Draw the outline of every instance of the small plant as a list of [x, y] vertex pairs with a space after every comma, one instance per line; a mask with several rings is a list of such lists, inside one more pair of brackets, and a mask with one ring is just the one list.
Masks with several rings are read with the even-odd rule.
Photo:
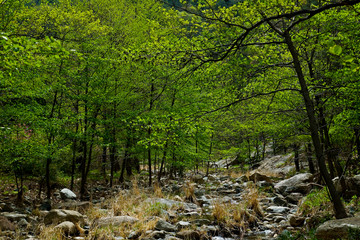
[[322, 211], [326, 211], [330, 212], [332, 207], [331, 202], [329, 198], [328, 192], [326, 187], [323, 188], [319, 190], [314, 190], [306, 196], [301, 204], [299, 209], [300, 213], [305, 214], [314, 215], [319, 212]]
[[360, 238], [360, 229], [353, 228], [349, 228], [348, 231], [348, 239], [351, 240], [359, 240]]
[[168, 205], [162, 203], [156, 202], [152, 204], [147, 208], [146, 212], [148, 215], [155, 216], [160, 216], [165, 212], [163, 211], [167, 211], [169, 209]]

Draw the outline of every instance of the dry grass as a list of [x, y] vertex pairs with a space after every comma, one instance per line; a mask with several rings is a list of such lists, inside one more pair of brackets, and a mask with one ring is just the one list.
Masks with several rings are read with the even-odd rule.
[[190, 202], [197, 203], [195, 193], [194, 194], [195, 190], [195, 184], [190, 182], [191, 181], [187, 181], [184, 185], [185, 200]]
[[47, 226], [46, 226], [42, 224], [38, 226], [37, 232], [39, 233], [38, 238], [44, 240], [50, 240], [57, 239], [61, 240], [63, 239], [67, 239], [66, 235], [64, 235], [60, 229], [56, 229], [53, 225]]
[[264, 214], [262, 209], [260, 205], [260, 201], [258, 200], [263, 196], [260, 196], [258, 189], [255, 187], [253, 187], [249, 189], [249, 193], [246, 195], [246, 199], [245, 200], [248, 207], [249, 208], [253, 210], [258, 216], [263, 217]]
[[226, 222], [226, 219], [228, 215], [229, 215], [227, 206], [225, 204], [218, 201], [217, 200], [214, 204], [214, 207], [212, 212], [212, 216], [219, 222]]
[[163, 198], [164, 196], [162, 192], [162, 190], [160, 184], [157, 182], [156, 182], [153, 187], [154, 189], [154, 193], [156, 197]]

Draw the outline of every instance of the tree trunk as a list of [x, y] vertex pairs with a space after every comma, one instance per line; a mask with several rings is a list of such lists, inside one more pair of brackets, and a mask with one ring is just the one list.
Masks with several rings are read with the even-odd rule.
[[310, 173], [315, 174], [315, 169], [314, 164], [312, 158], [312, 156], [311, 143], [308, 143], [307, 146], [307, 159]]
[[104, 179], [106, 183], [108, 182], [106, 174], [106, 168], [107, 152], [107, 146], [103, 146], [102, 157], [101, 171]]
[[296, 172], [299, 172], [300, 171], [299, 156], [299, 145], [295, 144], [293, 146], [294, 153], [295, 157], [294, 155], [294, 161], [296, 169]]
[[287, 31], [283, 33], [288, 49], [292, 55], [294, 67], [298, 78], [301, 89], [300, 91], [304, 101], [309, 122], [311, 135], [319, 168], [321, 176], [322, 176], [328, 188], [333, 204], [336, 219], [338, 219], [347, 217], [346, 211], [340, 197], [337, 192], [330, 176], [326, 167], [323, 149], [320, 142], [319, 133], [319, 127], [315, 115], [314, 107], [310, 95], [304, 75], [302, 70], [301, 65], [299, 58], [299, 54], [296, 49], [292, 41], [290, 34]]

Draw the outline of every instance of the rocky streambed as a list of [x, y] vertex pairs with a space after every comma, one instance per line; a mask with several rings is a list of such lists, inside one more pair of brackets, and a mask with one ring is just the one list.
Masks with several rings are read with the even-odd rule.
[[[210, 239], [214, 240], [249, 239], [276, 239], [283, 233], [299, 232], [304, 231], [304, 225], [311, 221], [311, 217], [301, 215], [299, 209], [299, 203], [315, 186], [316, 176], [308, 173], [302, 173], [286, 179], [279, 173], [267, 172], [263, 169], [251, 172], [246, 175], [224, 174], [214, 174], [207, 176], [196, 174], [189, 175], [185, 180], [164, 180], [165, 184], [161, 187], [145, 188], [138, 187], [139, 180], [134, 180], [129, 188], [117, 187], [110, 189], [102, 187], [95, 187], [91, 190], [95, 196], [104, 196], [88, 201], [78, 201], [76, 195], [68, 189], [63, 189], [55, 194], [53, 202], [45, 202], [36, 206], [26, 205], [20, 208], [5, 199], [0, 204], [0, 239], [142, 239], [164, 239], [168, 240], [185, 239]], [[325, 236], [323, 232], [328, 233], [332, 231], [335, 236], [343, 230], [346, 236], [349, 225], [355, 229], [360, 229], [360, 218], [345, 219], [341, 224], [333, 223], [321, 227], [317, 234], [319, 238], [330, 239], [329, 234]], [[341, 229], [342, 224], [345, 230]]]

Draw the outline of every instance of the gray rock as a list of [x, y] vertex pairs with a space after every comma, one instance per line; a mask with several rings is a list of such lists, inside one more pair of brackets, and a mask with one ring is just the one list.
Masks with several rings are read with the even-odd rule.
[[318, 227], [315, 234], [318, 239], [347, 239], [348, 237], [349, 229], [355, 229], [360, 232], [360, 218], [352, 217], [354, 218], [349, 218], [333, 220], [328, 221], [324, 223]]
[[11, 212], [4, 212], [0, 214], [0, 215], [5, 217], [11, 221], [16, 222], [20, 221], [22, 219], [26, 219], [27, 217], [27, 215], [26, 214], [22, 214]]
[[149, 231], [147, 235], [148, 238], [153, 239], [161, 239], [159, 238], [163, 239], [166, 235], [165, 231]]
[[138, 221], [138, 219], [133, 217], [127, 216], [116, 216], [112, 217], [103, 217], [98, 219], [93, 223], [93, 227], [96, 226], [103, 227], [112, 225], [113, 226], [117, 226], [121, 225], [125, 223], [129, 223], [132, 224]]
[[141, 233], [137, 231], [134, 231], [130, 232], [130, 233], [127, 238], [130, 239], [135, 239], [140, 238], [138, 237], [142, 234]]
[[288, 207], [276, 206], [271, 206], [267, 208], [268, 213], [269, 212], [276, 213], [282, 213], [280, 214], [287, 213], [290, 209]]
[[207, 219], [196, 219], [192, 221], [191, 220], [191, 224], [194, 224], [198, 226], [204, 225], [208, 225], [211, 224], [211, 221]]
[[65, 188], [60, 191], [60, 195], [63, 200], [73, 199], [74, 200], [77, 198], [76, 194], [71, 191], [70, 189], [66, 188]]
[[277, 194], [273, 199], [273, 203], [278, 206], [287, 206], [287, 202], [284, 197], [280, 196], [282, 195]]
[[297, 203], [303, 198], [303, 194], [299, 193], [295, 193], [297, 192], [293, 193], [290, 193], [290, 194], [286, 196], [286, 200], [291, 203], [295, 204], [299, 204]]
[[253, 173], [249, 176], [249, 180], [254, 182], [255, 183], [262, 181], [269, 182], [267, 183], [272, 183], [272, 180], [267, 176], [263, 174], [257, 173], [259, 172], [255, 172]]
[[168, 232], [175, 232], [177, 231], [177, 227], [169, 223], [162, 219], [159, 219], [156, 224], [155, 229], [162, 231], [161, 230]]
[[84, 222], [84, 216], [78, 212], [76, 211], [70, 210], [53, 209], [45, 216], [44, 221], [44, 222], [46, 225], [51, 224], [57, 224], [61, 222], [68, 221], [75, 223], [79, 223], [83, 224]]
[[305, 218], [304, 217], [294, 216], [294, 215], [290, 217], [289, 222], [292, 227], [298, 227], [303, 225], [305, 221]]
[[24, 219], [22, 219], [17, 223], [19, 227], [24, 228], [26, 228], [29, 224], [26, 219], [22, 218]]
[[61, 223], [56, 226], [55, 225], [55, 229], [57, 229], [66, 234], [70, 235], [74, 235], [76, 233], [77, 229], [74, 223], [69, 221], [66, 221]]
[[310, 183], [313, 179], [313, 175], [309, 173], [301, 173], [303, 174], [298, 174], [288, 179], [286, 179], [277, 183], [274, 187], [277, 191], [284, 195], [288, 195], [292, 192], [300, 192], [307, 191], [311, 189], [311, 186], [304, 183]]
[[191, 179], [192, 181], [199, 184], [204, 184], [205, 182], [202, 175], [198, 174], [194, 175], [191, 177]]
[[191, 226], [191, 223], [186, 221], [179, 221], [176, 225], [178, 229], [181, 229]]

